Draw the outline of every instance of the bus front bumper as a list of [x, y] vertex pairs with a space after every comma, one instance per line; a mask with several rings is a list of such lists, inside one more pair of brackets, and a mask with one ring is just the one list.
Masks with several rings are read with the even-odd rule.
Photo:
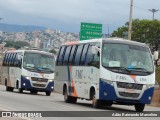
[[22, 76], [21, 79], [21, 88], [27, 90], [36, 90], [41, 92], [52, 91], [53, 91], [54, 87], [54, 82], [47, 82], [45, 87], [35, 87], [31, 84], [31, 80], [27, 79], [26, 78]]
[[123, 97], [119, 98], [116, 93], [116, 91], [113, 85], [111, 85], [101, 80], [100, 79], [99, 90], [99, 99], [103, 100], [107, 100], [112, 101], [118, 104], [118, 103], [120, 104], [133, 105], [138, 103], [143, 104], [149, 104], [151, 103], [151, 99], [153, 95], [154, 87], [149, 88], [143, 91], [140, 92], [143, 92], [142, 96], [138, 99], [133, 99], [125, 97]]

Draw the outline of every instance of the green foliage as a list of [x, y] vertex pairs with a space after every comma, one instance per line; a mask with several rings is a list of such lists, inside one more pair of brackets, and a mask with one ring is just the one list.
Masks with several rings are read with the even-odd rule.
[[156, 69], [156, 80], [160, 85], [160, 67]]
[[22, 41], [15, 41], [17, 42], [13, 41], [5, 41], [6, 43], [5, 47], [13, 47], [17, 49], [21, 49], [19, 48], [26, 46], [30, 46], [28, 42]]
[[[140, 42], [149, 43], [153, 46], [156, 45], [157, 45], [158, 41], [160, 38], [160, 21], [158, 20], [143, 20], [135, 19], [134, 21], [133, 19], [132, 28], [132, 40]], [[128, 22], [124, 25], [126, 26], [123, 26], [114, 31], [112, 34], [113, 37], [120, 37], [124, 38], [125, 36], [127, 39], [128, 34]], [[127, 34], [125, 34], [126, 32]]]

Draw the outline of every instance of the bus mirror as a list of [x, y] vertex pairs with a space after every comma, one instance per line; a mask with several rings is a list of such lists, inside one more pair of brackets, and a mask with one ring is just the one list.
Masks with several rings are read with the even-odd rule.
[[100, 49], [98, 47], [94, 46], [92, 46], [92, 54], [94, 54], [94, 55], [99, 53]]
[[21, 67], [22, 63], [22, 59], [21, 59], [19, 60], [18, 61], [18, 67], [22, 68]]
[[18, 54], [17, 57], [18, 60], [21, 60], [21, 55]]
[[158, 51], [154, 51], [153, 58], [154, 60], [158, 60], [159, 54], [159, 52]]

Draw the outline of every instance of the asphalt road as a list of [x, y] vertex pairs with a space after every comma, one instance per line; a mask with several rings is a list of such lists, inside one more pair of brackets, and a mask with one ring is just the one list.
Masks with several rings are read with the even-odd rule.
[[[17, 89], [16, 91], [15, 89], [14, 92], [9, 92], [5, 91], [5, 86], [0, 85], [0, 111], [103, 111], [105, 112], [106, 110], [106, 113], [111, 111], [116, 113], [117, 112], [134, 112], [135, 110], [133, 106], [115, 105], [114, 105], [111, 107], [105, 107], [101, 109], [96, 109], [92, 108], [91, 101], [82, 100], [78, 100], [76, 104], [73, 104], [65, 103], [63, 99], [63, 95], [56, 93], [52, 93], [51, 96], [46, 96], [45, 93], [41, 92], [43, 93], [40, 92], [36, 95], [29, 94], [31, 93], [25, 90], [23, 94], [18, 93]], [[116, 120], [120, 119], [129, 120], [133, 120], [136, 118], [132, 117], [97, 117], [77, 117], [76, 120], [84, 119], [91, 120], [101, 120], [112, 119]], [[75, 118], [73, 117], [57, 117], [49, 118], [51, 117], [48, 117], [44, 118], [30, 118], [33, 120], [54, 120], [52, 119], [59, 120], [71, 120], [71, 119], [75, 120]], [[145, 111], [160, 111], [160, 108], [147, 106], [145, 107]], [[159, 119], [158, 117], [157, 117], [145, 117], [146, 120], [148, 119], [149, 120], [154, 119], [152, 120]], [[140, 117], [136, 117], [137, 120], [139, 119], [143, 119]], [[0, 119], [4, 119], [5, 120], [4, 118], [0, 118]], [[80, 114], [82, 113], [78, 113], [76, 114]]]

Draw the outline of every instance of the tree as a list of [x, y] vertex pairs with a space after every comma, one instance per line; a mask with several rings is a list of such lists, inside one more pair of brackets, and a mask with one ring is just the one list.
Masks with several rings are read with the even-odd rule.
[[14, 43], [16, 42], [13, 41], [5, 41], [6, 43], [5, 47], [14, 47]]
[[31, 45], [27, 42], [23, 41], [15, 41], [17, 42], [13, 41], [5, 41], [6, 43], [5, 47], [13, 47], [17, 49], [21, 49], [20, 48], [25, 46], [29, 46]]
[[[158, 41], [160, 38], [160, 21], [158, 20], [143, 20], [135, 19], [134, 21], [133, 19], [132, 28], [132, 40], [145, 43], [149, 43], [152, 46], [156, 46], [158, 42]], [[124, 33], [128, 33], [128, 22], [126, 22], [125, 26], [119, 27], [117, 30], [113, 31], [112, 36], [115, 37], [120, 37], [125, 38]]]

